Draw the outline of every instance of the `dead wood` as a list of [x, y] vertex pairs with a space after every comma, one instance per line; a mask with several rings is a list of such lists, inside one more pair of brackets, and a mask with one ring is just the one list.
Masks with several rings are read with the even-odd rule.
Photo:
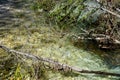
[[[100, 48], [104, 48], [104, 49], [120, 49], [120, 41], [114, 37], [110, 35], [106, 35], [106, 34], [99, 34], [99, 33], [98, 34], [92, 33], [82, 28], [81, 29], [84, 33], [80, 33], [80, 36], [75, 36], [75, 37], [77, 37], [79, 40], [93, 40], [96, 41], [98, 45]], [[73, 36], [74, 36], [74, 35]]]
[[52, 70], [53, 68], [59, 71], [67, 71], [71, 72], [69, 71], [77, 73], [76, 72], [79, 74], [80, 73], [86, 73], [95, 74], [104, 75], [109, 76], [107, 75], [120, 77], [120, 74], [116, 73], [106, 72], [102, 71], [98, 71], [86, 70], [78, 68], [74, 66], [70, 66], [66, 64], [59, 63], [58, 61], [55, 61], [51, 59], [39, 57], [31, 54], [27, 53], [20, 52], [6, 47], [7, 46], [0, 45], [0, 48], [4, 49], [4, 50], [10, 54], [13, 53], [17, 55], [21, 55], [36, 61], [37, 59], [37, 61], [41, 61], [46, 63], [46, 62], [52, 65], [46, 65], [49, 66]]
[[[91, 40], [96, 41], [98, 45], [100, 48], [109, 49], [119, 49], [120, 47], [120, 41], [116, 39], [111, 37], [112, 36], [101, 34], [95, 34], [87, 35], [89, 34], [84, 34], [84, 36], [77, 36], [78, 40]], [[87, 36], [87, 37], [86, 38], [86, 36]]]
[[119, 18], [120, 18], [120, 15], [107, 9], [105, 8], [100, 8], [103, 10]]
[[[120, 15], [116, 13], [103, 7], [103, 3], [100, 2], [100, 0], [94, 0], [97, 2], [101, 5], [100, 8], [101, 9], [106, 12], [111, 14], [119, 18], [120, 18]], [[114, 2], [112, 3], [116, 2], [114, 3], [119, 4], [119, 1], [116, 0], [115, 2], [115, 0], [111, 1], [112, 0], [106, 2], [112, 2], [110, 3]], [[119, 14], [120, 10], [119, 8], [118, 8], [116, 8], [116, 12], [118, 11]], [[110, 6], [106, 6], [109, 7], [110, 9]], [[111, 5], [112, 5], [112, 4], [111, 3]]]

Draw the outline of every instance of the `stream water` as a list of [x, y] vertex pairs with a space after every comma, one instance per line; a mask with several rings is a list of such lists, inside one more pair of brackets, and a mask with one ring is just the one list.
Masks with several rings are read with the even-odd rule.
[[[96, 43], [86, 42], [78, 42], [80, 41], [74, 42], [75, 41], [72, 42], [69, 37], [73, 32], [66, 32], [64, 36], [62, 36], [62, 31], [57, 28], [55, 29], [53, 26], [45, 24], [44, 17], [37, 15], [31, 10], [29, 6], [32, 4], [31, 0], [26, 1], [18, 0], [0, 0], [0, 44], [2, 44], [10, 48], [12, 48], [23, 52], [27, 52], [34, 53], [34, 55], [37, 55], [43, 57], [54, 59], [62, 63], [68, 64], [69, 65], [78, 67], [82, 69], [99, 71], [103, 71], [116, 73], [120, 73], [120, 50], [110, 50], [112, 51], [106, 50], [101, 50], [94, 45]], [[91, 74], [82, 74], [75, 76], [67, 76], [62, 74], [58, 72], [55, 72], [47, 71], [46, 76], [48, 80], [120, 80], [120, 77], [117, 77]], [[1, 49], [0, 54], [0, 55], [4, 53], [3, 52]], [[1, 75], [0, 73], [0, 76], [4, 76], [5, 75]]]

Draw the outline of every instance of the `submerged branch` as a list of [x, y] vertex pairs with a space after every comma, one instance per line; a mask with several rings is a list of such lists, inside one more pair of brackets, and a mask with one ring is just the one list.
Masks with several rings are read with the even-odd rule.
[[50, 64], [54, 66], [47, 65], [49, 66], [49, 67], [53, 69], [53, 68], [59, 71], [71, 71], [79, 73], [89, 73], [93, 74], [106, 75], [116, 76], [120, 77], [120, 74], [116, 73], [105, 72], [101, 71], [97, 71], [85, 70], [72, 66], [70, 66], [66, 64], [59, 63], [58, 61], [53, 61], [55, 60], [40, 57], [27, 53], [20, 52], [12, 49], [7, 48], [6, 46], [0, 45], [0, 49], [1, 48], [8, 52], [9, 53], [13, 53], [17, 55], [19, 55], [26, 56], [26, 57], [36, 61], [36, 60], [49, 63]]

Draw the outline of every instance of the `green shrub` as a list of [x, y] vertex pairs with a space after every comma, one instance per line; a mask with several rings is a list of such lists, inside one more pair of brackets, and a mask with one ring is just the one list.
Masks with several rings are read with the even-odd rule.
[[84, 0], [65, 0], [61, 2], [56, 5], [55, 5], [54, 9], [50, 11], [50, 17], [55, 21], [53, 22], [57, 22], [58, 25], [62, 28], [69, 27], [80, 26], [84, 27], [91, 24], [92, 23], [97, 20], [97, 17], [103, 12], [99, 10], [100, 5], [95, 2], [96, 1]]
[[34, 1], [33, 5], [31, 7], [33, 10], [38, 11], [36, 10], [43, 9], [45, 11], [50, 11], [53, 7], [55, 5], [55, 1], [53, 0], [38, 0]]

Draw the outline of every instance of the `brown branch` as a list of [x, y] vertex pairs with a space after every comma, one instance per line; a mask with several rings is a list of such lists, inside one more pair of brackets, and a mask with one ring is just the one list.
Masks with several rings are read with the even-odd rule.
[[106, 49], [120, 49], [120, 41], [116, 39], [111, 37], [112, 36], [101, 34], [94, 34], [94, 33], [89, 35], [88, 33], [81, 33], [81, 35], [75, 36], [77, 35], [72, 35], [75, 37], [79, 40], [92, 40], [96, 41], [99, 47], [99, 48]]
[[[82, 28], [80, 28], [81, 30], [82, 31], [86, 33], [81, 33], [81, 35], [88, 36], [90, 36], [86, 38], [84, 37], [78, 36], [78, 39], [84, 40], [88, 40], [86, 39], [90, 40], [94, 40], [98, 41], [103, 40], [107, 40], [112, 41], [111, 44], [116, 44], [120, 45], [120, 41], [114, 38], [114, 39], [110, 36], [109, 35], [101, 34], [96, 34], [92, 33], [92, 34], [88, 31]], [[75, 36], [74, 34], [73, 36]], [[77, 37], [77, 36], [76, 35], [76, 37]]]
[[[68, 66], [70, 65], [60, 63], [51, 59], [44, 58], [40, 57], [27, 53], [20, 52], [12, 49], [7, 48], [6, 46], [0, 45], [0, 49], [1, 47], [3, 49], [9, 53], [16, 53], [14, 54], [25, 56], [34, 60], [36, 60], [46, 62], [53, 65], [54, 67], [56, 69], [62, 71], [60, 70], [67, 71], [65, 70], [70, 71], [71, 71], [79, 73], [88, 73], [95, 74], [104, 75], [108, 75], [120, 77], [120, 74], [116, 73], [112, 73], [108, 72], [99, 71], [85, 70], [72, 66]], [[52, 66], [50, 66], [48, 67], [53, 68]]]
[[[120, 15], [107, 9], [102, 7], [99, 8], [117, 17], [120, 18]], [[94, 0], [101, 5], [101, 4], [104, 5], [99, 1], [101, 0]], [[120, 12], [120, 9], [118, 8], [115, 9]]]
[[120, 15], [107, 9], [105, 8], [100, 8], [103, 10], [119, 18], [120, 18]]

